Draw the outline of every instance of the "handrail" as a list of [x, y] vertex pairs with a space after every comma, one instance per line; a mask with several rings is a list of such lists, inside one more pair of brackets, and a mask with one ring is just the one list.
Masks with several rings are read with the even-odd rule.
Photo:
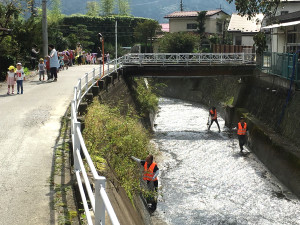
[[[113, 72], [117, 72], [118, 68], [117, 67], [121, 68], [123, 65], [123, 57], [119, 58], [119, 59], [111, 61], [107, 64], [107, 69], [105, 74], [101, 74], [101, 66], [91, 72], [85, 74], [85, 76], [79, 79], [74, 89], [73, 99], [71, 103], [71, 129], [73, 150], [74, 166], [75, 173], [79, 189], [85, 212], [88, 225], [97, 224], [105, 224], [105, 209], [107, 212], [113, 225], [118, 225], [120, 224], [110, 202], [106, 192], [105, 191], [105, 186], [106, 178], [98, 175], [98, 173], [90, 156], [87, 149], [80, 129], [81, 125], [77, 120], [77, 116], [78, 108], [83, 98], [96, 83], [100, 79], [109, 75]], [[93, 192], [83, 161], [81, 154], [81, 150], [83, 154], [90, 170], [93, 176], [93, 180], [95, 184], [95, 192]], [[85, 194], [82, 181], [82, 176], [83, 178], [85, 187], [87, 191], [87, 194], [91, 203], [94, 214], [94, 223], [88, 206], [86, 194]], [[110, 65], [114, 65], [114, 69], [110, 71]]]
[[161, 64], [165, 66], [170, 65], [176, 64], [181, 65], [204, 64], [224, 64], [228, 63], [243, 64], [256, 63], [256, 53], [247, 53], [241, 52], [243, 53], [131, 53], [124, 56], [124, 65], [133, 64], [137, 65], [154, 64]]

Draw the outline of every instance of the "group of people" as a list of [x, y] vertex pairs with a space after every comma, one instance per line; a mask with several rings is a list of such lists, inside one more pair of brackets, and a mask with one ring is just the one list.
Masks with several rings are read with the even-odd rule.
[[[242, 117], [241, 117], [237, 125], [237, 132], [239, 143], [241, 153], [244, 149], [244, 145], [246, 144], [247, 138], [247, 134], [248, 128], [244, 118]], [[209, 120], [207, 124], [208, 126], [208, 131], [210, 130], [211, 126], [213, 123], [214, 122], [217, 124], [219, 131], [220, 134], [220, 127], [217, 118], [217, 112], [215, 107], [213, 107], [209, 110], [209, 114], [210, 122]]]
[[[25, 74], [21, 63], [16, 63], [16, 69], [13, 65], [8, 68], [6, 79], [8, 86], [8, 88], [7, 95], [14, 94], [14, 86], [16, 82], [17, 84], [17, 94], [23, 94], [23, 80], [25, 80]], [[11, 92], [10, 90], [11, 88]]]
[[[147, 198], [148, 207], [150, 211], [152, 211], [156, 210], [157, 204], [158, 177], [159, 171], [159, 169], [157, 165], [158, 164], [153, 161], [153, 157], [152, 155], [148, 155], [146, 159], [144, 160], [139, 159], [133, 156], [131, 156], [132, 159], [138, 163], [143, 167], [143, 179], [147, 184], [149, 189], [153, 191], [154, 195], [150, 198]], [[241, 117], [237, 125], [237, 132], [239, 143], [241, 153], [244, 149], [244, 146], [246, 143], [247, 138], [246, 137], [248, 129], [247, 124], [244, 119], [245, 118]], [[220, 133], [221, 132], [217, 117], [217, 111], [215, 107], [212, 107], [209, 111], [209, 115], [210, 121], [208, 121], [208, 130], [210, 130], [211, 126], [214, 122], [217, 124]]]

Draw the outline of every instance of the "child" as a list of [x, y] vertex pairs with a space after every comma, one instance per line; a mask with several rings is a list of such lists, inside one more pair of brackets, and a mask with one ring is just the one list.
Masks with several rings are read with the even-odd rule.
[[64, 59], [63, 61], [64, 58], [61, 52], [59, 54], [59, 58], [58, 56], [60, 65], [59, 70], [64, 70]]
[[47, 74], [47, 80], [50, 80], [51, 79], [50, 72], [50, 57], [48, 56], [45, 57], [45, 62]]
[[44, 79], [46, 67], [44, 63], [44, 62], [43, 58], [40, 58], [38, 66], [39, 72], [39, 81], [41, 81], [41, 76], [43, 76], [43, 81]]
[[25, 80], [25, 74], [23, 70], [22, 65], [21, 63], [17, 63], [16, 77], [17, 83], [17, 94], [19, 94], [20, 93], [19, 90], [21, 87], [21, 94], [23, 94], [23, 80]]
[[14, 66], [10, 66], [8, 69], [9, 71], [7, 73], [6, 79], [8, 86], [8, 90], [7, 95], [11, 94], [10, 93], [10, 87], [12, 87], [12, 94], [14, 94], [14, 90], [15, 78], [15, 68]]

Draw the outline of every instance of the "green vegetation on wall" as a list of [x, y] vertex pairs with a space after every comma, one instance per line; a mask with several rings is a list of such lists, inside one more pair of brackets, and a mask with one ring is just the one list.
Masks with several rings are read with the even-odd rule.
[[132, 199], [133, 193], [140, 190], [140, 177], [135, 163], [130, 157], [133, 156], [144, 159], [149, 152], [149, 142], [150, 140], [148, 131], [140, 124], [138, 117], [131, 112], [124, 116], [120, 112], [119, 108], [111, 108], [107, 105], [101, 104], [96, 100], [89, 108], [85, 121], [84, 139], [93, 161], [98, 169], [103, 171], [104, 168], [108, 166], [115, 174], [120, 184], [125, 190], [130, 199]]

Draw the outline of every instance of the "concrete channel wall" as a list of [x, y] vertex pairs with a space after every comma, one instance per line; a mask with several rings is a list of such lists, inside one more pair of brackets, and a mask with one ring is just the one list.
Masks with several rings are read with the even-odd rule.
[[[122, 71], [119, 71], [119, 73], [115, 73], [110, 76], [106, 77], [102, 80], [98, 82], [98, 86], [94, 86], [91, 90], [85, 97], [83, 101], [80, 105], [78, 110], [79, 112], [79, 116], [78, 120], [82, 123], [82, 129], [84, 129], [84, 116], [88, 109], [88, 105], [94, 100], [98, 100], [102, 103], [110, 104], [112, 107], [119, 105], [120, 100], [122, 102], [124, 107], [121, 109], [125, 114], [130, 106], [135, 107], [134, 102], [127, 84], [124, 79], [122, 75]], [[134, 206], [133, 206], [124, 189], [118, 185], [118, 182], [114, 175], [113, 171], [106, 171], [109, 175], [107, 181], [107, 185], [106, 190], [113, 207], [119, 220], [120, 224], [143, 225], [141, 224], [152, 225], [150, 215], [142, 199], [139, 195], [134, 196], [133, 200]]]
[[298, 129], [300, 126], [300, 93], [293, 89], [290, 101], [287, 105], [284, 115], [280, 124], [278, 122], [284, 106], [288, 92], [289, 82], [269, 75], [253, 71], [256, 76], [250, 77], [234, 77], [196, 78], [183, 79], [185, 78], [160, 79], [156, 78], [154, 81], [160, 83], [164, 83], [168, 86], [161, 91], [161, 94], [166, 97], [177, 98], [200, 103], [208, 106], [215, 106], [226, 122], [226, 126], [236, 128], [239, 116], [245, 117], [248, 124], [250, 136], [249, 147], [274, 175], [300, 198], [300, 133]]

